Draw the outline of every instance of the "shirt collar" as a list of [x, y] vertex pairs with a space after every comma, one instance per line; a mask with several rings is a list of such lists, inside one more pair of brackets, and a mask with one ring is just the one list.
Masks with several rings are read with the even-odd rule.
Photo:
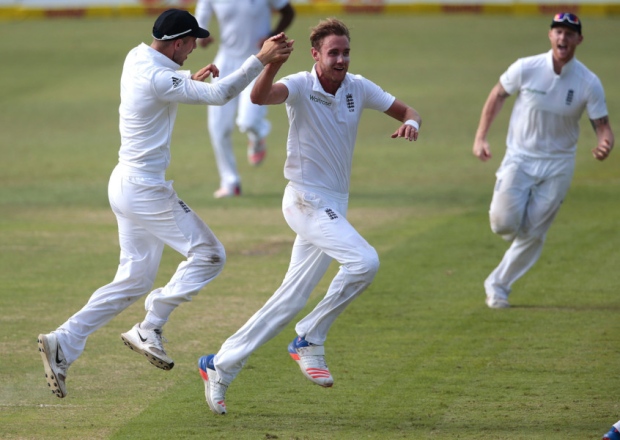
[[178, 70], [181, 66], [160, 52], [154, 49], [150, 46], [145, 43], [141, 43], [140, 48], [147, 56], [151, 57], [154, 61], [163, 66], [174, 70]]
[[[316, 64], [314, 64], [312, 68], [311, 73], [313, 80], [313, 88], [312, 86], [313, 91], [329, 96], [335, 96], [326, 92], [323, 88], [319, 80], [318, 75], [316, 71]], [[346, 74], [344, 79], [336, 93], [338, 93], [349, 85], [350, 80], [348, 74]]]
[[[569, 61], [562, 67], [561, 72], [559, 76], [562, 76], [566, 74], [571, 71], [572, 68], [575, 63], [576, 58], [577, 57], [573, 56], [570, 61]], [[547, 54], [547, 64], [552, 71], [554, 72], [553, 63], [553, 49], [550, 49]]]

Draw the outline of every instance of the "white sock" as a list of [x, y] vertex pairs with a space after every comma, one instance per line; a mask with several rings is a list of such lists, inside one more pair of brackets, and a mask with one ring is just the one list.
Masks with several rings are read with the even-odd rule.
[[146, 320], [142, 321], [139, 326], [141, 329], [148, 330], [154, 330], [160, 328]]

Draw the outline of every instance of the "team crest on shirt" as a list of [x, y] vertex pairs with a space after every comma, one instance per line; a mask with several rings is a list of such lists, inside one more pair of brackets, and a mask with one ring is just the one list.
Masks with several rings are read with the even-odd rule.
[[180, 78], [172, 77], [172, 84], [173, 88], [175, 88], [179, 87], [182, 83], [183, 80]]
[[566, 105], [571, 105], [572, 101], [573, 101], [574, 91], [575, 90], [569, 89], [566, 98]]
[[349, 112], [354, 112], [355, 110], [355, 106], [352, 94], [350, 94], [350, 93], [346, 95], [346, 102]]

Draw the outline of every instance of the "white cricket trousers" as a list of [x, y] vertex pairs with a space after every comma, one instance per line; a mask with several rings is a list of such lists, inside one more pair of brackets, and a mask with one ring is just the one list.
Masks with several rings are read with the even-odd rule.
[[511, 291], [511, 286], [531, 268], [540, 257], [547, 232], [560, 208], [570, 186], [574, 168], [574, 158], [548, 159], [536, 159], [519, 156], [510, 156], [506, 155], [496, 175], [497, 179], [489, 213], [491, 229], [507, 241], [512, 241], [511, 245], [504, 255], [499, 265], [488, 277], [484, 283], [487, 296], [496, 296], [507, 298]]
[[305, 306], [311, 293], [322, 278], [334, 258], [341, 266], [331, 283], [325, 296], [310, 313], [298, 322], [295, 329], [297, 334], [313, 344], [323, 345], [332, 324], [354, 298], [363, 292], [372, 282], [380, 265], [377, 253], [346, 219], [348, 197], [289, 183], [283, 197], [283, 213], [288, 224], [297, 235], [294, 243], [290, 264], [282, 284], [265, 305], [250, 318], [248, 322], [225, 342], [215, 357], [214, 364], [222, 383], [229, 385], [239, 372], [252, 352], [281, 332]]
[[[270, 133], [271, 127], [270, 123], [267, 119], [267, 107], [251, 103], [250, 94], [255, 81], [253, 81], [241, 94], [222, 106], [208, 106], [207, 121], [212, 147], [214, 151], [217, 166], [220, 177], [220, 187], [231, 189], [242, 182], [237, 167], [232, 140], [233, 131], [236, 123], [242, 133], [246, 134], [251, 141], [257, 141], [266, 137]], [[214, 83], [235, 71], [242, 65], [246, 58], [240, 59], [228, 56], [224, 53], [218, 53], [214, 62], [220, 70], [220, 78], [213, 78], [211, 82]]]
[[135, 172], [119, 164], [112, 173], [108, 188], [109, 201], [118, 223], [120, 251], [120, 263], [113, 281], [94, 292], [85, 306], [56, 330], [61, 346], [69, 364], [76, 360], [84, 350], [87, 337], [152, 289], [165, 244], [187, 257], [178, 267], [172, 278], [164, 287], [153, 290], [147, 297], [145, 303], [147, 321], [159, 327], [164, 325], [172, 311], [183, 302], [191, 301], [192, 296], [220, 273], [225, 262], [225, 249], [207, 225], [184, 203], [179, 199], [172, 186], [172, 181], [165, 181], [164, 175]]

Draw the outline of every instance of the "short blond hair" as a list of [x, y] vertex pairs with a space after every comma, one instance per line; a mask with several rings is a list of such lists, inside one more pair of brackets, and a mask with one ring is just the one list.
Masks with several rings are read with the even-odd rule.
[[350, 36], [348, 27], [340, 20], [333, 18], [327, 18], [329, 19], [321, 20], [316, 26], [311, 29], [310, 39], [311, 45], [314, 49], [319, 50], [323, 41], [326, 37], [331, 35], [344, 36], [350, 41]]

